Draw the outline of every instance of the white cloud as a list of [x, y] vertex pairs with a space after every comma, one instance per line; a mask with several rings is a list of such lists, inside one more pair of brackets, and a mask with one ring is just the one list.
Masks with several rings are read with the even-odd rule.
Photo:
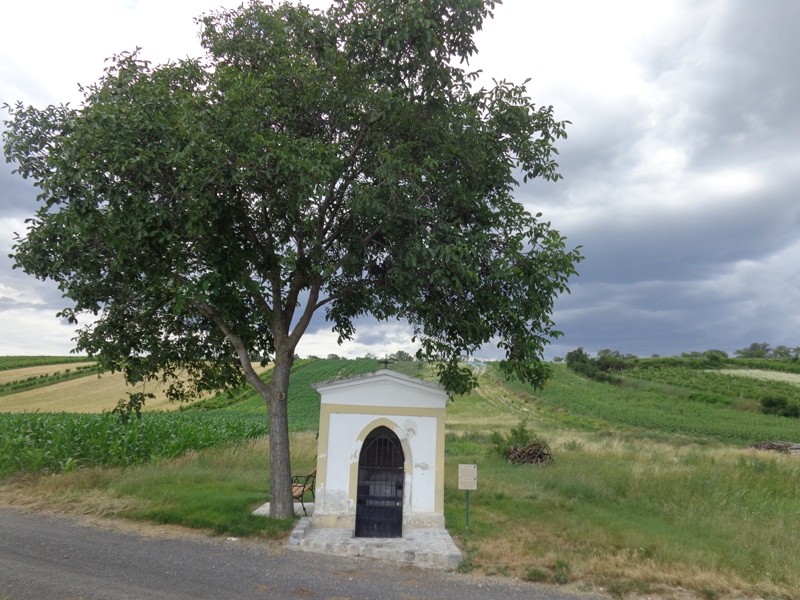
[[40, 297], [32, 296], [22, 290], [16, 289], [0, 283], [0, 305], [5, 301], [10, 301], [29, 304], [40, 305], [44, 304], [44, 302]]
[[47, 309], [25, 308], [0, 310], [0, 355], [68, 355], [73, 348], [74, 326], [68, 325], [55, 318], [53, 312]]
[[357, 323], [357, 332], [352, 341], [346, 341], [341, 345], [337, 345], [337, 335], [331, 332], [329, 327], [306, 333], [299, 344], [296, 352], [303, 357], [312, 355], [324, 357], [331, 353], [348, 358], [362, 357], [370, 353], [381, 358], [401, 350], [413, 355], [418, 347], [411, 343], [413, 332], [412, 328], [406, 324], [398, 322], [380, 322], [363, 319]]

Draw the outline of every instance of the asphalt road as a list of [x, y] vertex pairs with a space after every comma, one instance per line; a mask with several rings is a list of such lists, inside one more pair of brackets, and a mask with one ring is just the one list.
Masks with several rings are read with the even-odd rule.
[[541, 600], [598, 600], [600, 596], [565, 593], [557, 589], [500, 579], [474, 577], [395, 565], [363, 558], [346, 558], [292, 551], [275, 544], [208, 537], [195, 534], [152, 534], [87, 523], [71, 517], [48, 515], [0, 507], [0, 600], [107, 600], [300, 599], [384, 599], [501, 600], [518, 599]]

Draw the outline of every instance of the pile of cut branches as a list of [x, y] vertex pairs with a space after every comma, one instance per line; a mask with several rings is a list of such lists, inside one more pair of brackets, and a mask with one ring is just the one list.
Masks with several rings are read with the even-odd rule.
[[794, 442], [774, 441], [772, 442], [764, 442], [752, 444], [748, 447], [753, 449], [774, 451], [800, 456], [800, 444]]
[[525, 446], [513, 446], [509, 447], [507, 455], [507, 460], [512, 463], [521, 464], [546, 464], [554, 462], [553, 456], [547, 443], [540, 441], [535, 441]]
[[512, 428], [506, 436], [496, 431], [492, 432], [491, 439], [495, 455], [504, 458], [513, 464], [546, 464], [554, 462], [549, 446], [526, 428], [526, 422], [523, 418], [517, 427]]

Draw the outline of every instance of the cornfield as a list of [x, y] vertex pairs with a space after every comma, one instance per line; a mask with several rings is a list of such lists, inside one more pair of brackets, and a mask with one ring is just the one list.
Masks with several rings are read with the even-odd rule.
[[109, 413], [97, 414], [49, 413], [0, 414], [0, 477], [16, 472], [30, 472], [40, 470], [55, 472], [67, 472], [83, 466], [126, 466], [140, 464], [162, 458], [174, 458], [188, 451], [220, 446], [268, 434], [268, 426], [265, 417], [242, 414], [198, 414], [174, 413], [144, 413], [141, 419], [132, 419], [124, 425], [117, 416]]

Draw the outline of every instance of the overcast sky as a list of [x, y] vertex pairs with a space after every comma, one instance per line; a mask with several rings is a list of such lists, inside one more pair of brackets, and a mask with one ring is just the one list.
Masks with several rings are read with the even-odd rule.
[[[557, 118], [571, 121], [568, 139], [560, 143], [561, 182], [532, 182], [518, 188], [517, 197], [532, 212], [539, 212], [574, 245], [582, 245], [585, 258], [570, 286], [573, 293], [556, 301], [555, 321], [564, 334], [545, 354], [550, 359], [580, 346], [592, 353], [607, 348], [643, 356], [716, 348], [731, 352], [755, 342], [800, 347], [800, 237], [800, 36], [796, 34], [800, 5], [796, 0], [690, 0], [684, 1], [642, 0], [506, 0], [476, 38], [480, 54], [471, 63], [488, 77], [520, 83], [529, 77], [528, 91], [537, 104], [554, 106]], [[37, 106], [79, 101], [78, 85], [97, 81], [107, 56], [139, 46], [153, 63], [201, 54], [194, 17], [220, 6], [235, 7], [241, 0], [134, 0], [64, 1], [30, 0], [3, 6], [0, 30], [0, 103], [20, 101]], [[66, 304], [56, 287], [11, 269], [10, 253], [14, 231], [21, 232], [36, 209], [35, 190], [3, 163], [0, 169], [0, 354], [67, 354], [71, 348], [72, 329], [54, 316]], [[322, 320], [307, 334], [298, 350], [301, 355], [334, 353], [349, 356], [414, 349], [403, 324], [365, 321], [359, 327], [356, 341], [339, 347]], [[500, 356], [487, 347], [484, 358]], [[308, 3], [323, 8], [325, 0]]]

